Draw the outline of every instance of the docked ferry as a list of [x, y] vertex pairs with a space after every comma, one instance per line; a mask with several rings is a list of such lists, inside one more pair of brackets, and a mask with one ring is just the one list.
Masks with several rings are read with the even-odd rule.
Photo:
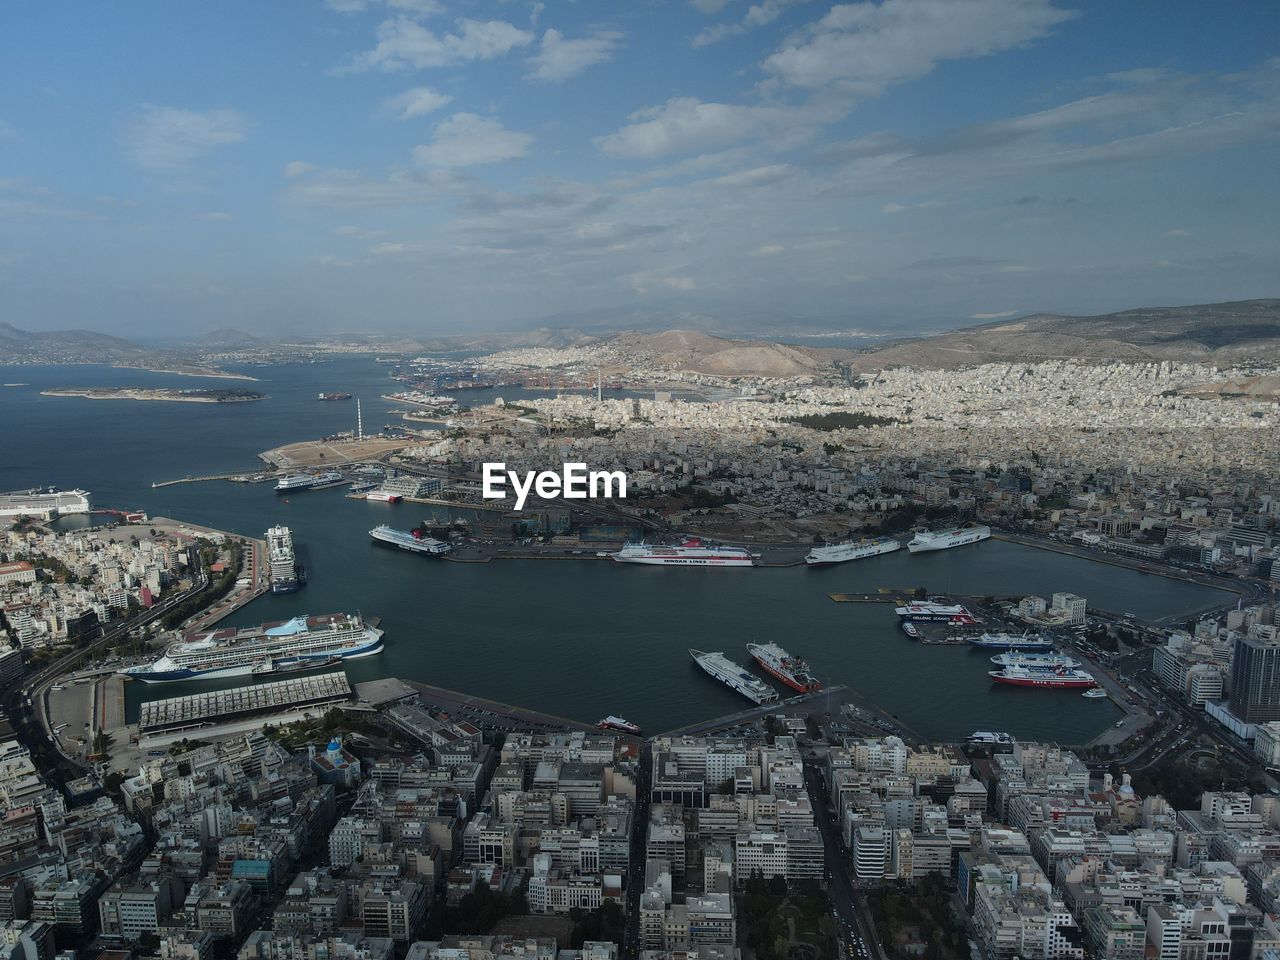
[[305, 569], [296, 561], [295, 550], [290, 529], [281, 525], [270, 528], [266, 533], [268, 550], [268, 563], [270, 574], [270, 590], [276, 594], [292, 593], [300, 589], [306, 582]]
[[148, 683], [233, 678], [262, 672], [283, 671], [301, 664], [338, 658], [344, 660], [369, 656], [381, 652], [383, 631], [358, 615], [332, 614], [320, 616], [299, 616], [285, 622], [269, 623], [260, 626], [192, 632], [168, 647], [163, 655], [151, 664], [122, 669], [119, 674]]
[[1058, 653], [1029, 653], [1010, 651], [992, 657], [991, 662], [1000, 667], [1015, 666], [1033, 668], [1050, 668], [1063, 667], [1069, 669], [1074, 669], [1081, 666], [1080, 662], [1068, 656]]
[[809, 666], [804, 659], [792, 655], [775, 643], [762, 644], [747, 644], [747, 650], [754, 660], [769, 674], [793, 689], [801, 693], [808, 693], [822, 689], [822, 683], [809, 673]]
[[379, 525], [368, 532], [371, 538], [377, 542], [411, 552], [423, 553], [434, 556], [440, 556], [450, 551], [451, 547], [450, 543], [427, 536], [419, 527], [409, 531], [399, 530], [386, 525]]
[[1032, 668], [1017, 666], [1009, 666], [997, 671], [988, 671], [994, 682], [1009, 685], [1057, 689], [1085, 689], [1094, 687], [1098, 684], [1092, 675], [1081, 670], [1062, 667], [1052, 668]]
[[600, 720], [597, 724], [598, 729], [616, 731], [636, 735], [640, 734], [641, 728], [637, 725], [618, 716], [610, 715]]
[[967, 639], [970, 644], [980, 649], [987, 649], [1033, 651], [1052, 651], [1054, 647], [1054, 641], [1032, 633], [1016, 634], [987, 632]]
[[700, 668], [713, 677], [754, 702], [761, 704], [778, 700], [777, 692], [737, 663], [729, 659], [721, 652], [704, 652], [690, 648], [689, 653]]
[[946, 623], [959, 626], [976, 624], [977, 620], [967, 608], [958, 604], [945, 604], [933, 601], [911, 601], [895, 608], [895, 613], [905, 622], [933, 622]]
[[622, 549], [610, 555], [615, 562], [663, 565], [734, 567], [749, 567], [754, 565], [756, 557], [743, 547], [709, 546], [696, 538], [691, 538], [678, 545], [652, 545], [642, 542], [626, 543]]
[[274, 489], [278, 493], [287, 493], [311, 489], [336, 483], [343, 480], [342, 474], [337, 471], [325, 471], [320, 473], [287, 475], [279, 479]]
[[971, 544], [990, 538], [991, 532], [989, 526], [975, 526], [936, 531], [919, 531], [908, 544], [908, 551], [913, 553], [943, 550], [959, 546]]
[[814, 546], [805, 558], [805, 563], [811, 567], [827, 566], [889, 553], [901, 549], [901, 543], [890, 536], [870, 539], [852, 540], [832, 545]]

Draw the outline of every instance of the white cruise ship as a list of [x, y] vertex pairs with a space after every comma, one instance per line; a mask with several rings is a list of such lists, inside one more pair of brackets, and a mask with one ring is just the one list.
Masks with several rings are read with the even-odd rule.
[[729, 659], [721, 652], [704, 652], [690, 648], [689, 653], [697, 664], [708, 674], [758, 704], [775, 701], [779, 698], [777, 692], [742, 666]]
[[9, 519], [25, 516], [47, 521], [63, 515], [86, 514], [91, 512], [90, 493], [80, 489], [61, 492], [51, 487], [46, 490], [36, 489], [0, 494], [0, 519]]
[[937, 531], [919, 531], [908, 544], [908, 550], [912, 553], [942, 550], [978, 542], [990, 538], [991, 532], [989, 526], [976, 526]]
[[813, 567], [837, 564], [893, 552], [901, 549], [901, 542], [888, 536], [879, 538], [847, 541], [838, 544], [813, 547], [805, 559], [806, 564]]
[[734, 567], [749, 567], [754, 565], [756, 557], [744, 548], [721, 546], [706, 546], [699, 539], [692, 538], [677, 546], [651, 545], [642, 542], [625, 544], [621, 550], [609, 555], [616, 562], [659, 565]]
[[126, 668], [119, 671], [122, 675], [149, 683], [189, 680], [223, 679], [273, 671], [284, 671], [313, 662], [360, 658], [381, 652], [383, 631], [355, 614], [332, 614], [321, 616], [300, 616], [282, 623], [269, 623], [254, 627], [230, 628], [190, 633], [168, 647], [163, 655], [151, 664]]
[[266, 533], [268, 550], [268, 562], [270, 574], [270, 585], [273, 593], [291, 593], [299, 589], [305, 581], [305, 572], [297, 563], [290, 528], [279, 525], [269, 529]]
[[426, 536], [419, 528], [409, 531], [399, 530], [386, 525], [379, 525], [368, 532], [375, 541], [403, 550], [437, 556], [447, 553], [451, 548], [450, 543]]
[[326, 471], [321, 473], [311, 474], [300, 474], [288, 475], [280, 478], [275, 487], [277, 494], [310, 489], [321, 486], [337, 483], [343, 480], [342, 474], [337, 471]]

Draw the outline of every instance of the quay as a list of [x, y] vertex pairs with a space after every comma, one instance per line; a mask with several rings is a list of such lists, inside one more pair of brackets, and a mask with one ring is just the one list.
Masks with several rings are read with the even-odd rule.
[[278, 711], [282, 708], [321, 707], [344, 703], [352, 697], [352, 690], [344, 671], [339, 670], [319, 675], [237, 687], [142, 703], [138, 729], [143, 733], [189, 729]]

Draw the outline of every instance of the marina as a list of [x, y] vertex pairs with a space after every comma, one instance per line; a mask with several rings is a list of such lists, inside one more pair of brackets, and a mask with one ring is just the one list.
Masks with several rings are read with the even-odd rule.
[[139, 727], [143, 733], [170, 732], [180, 729], [189, 729], [289, 709], [312, 707], [318, 708], [343, 703], [351, 698], [352, 690], [344, 672], [340, 670], [322, 674], [150, 701], [144, 704], [140, 712]]

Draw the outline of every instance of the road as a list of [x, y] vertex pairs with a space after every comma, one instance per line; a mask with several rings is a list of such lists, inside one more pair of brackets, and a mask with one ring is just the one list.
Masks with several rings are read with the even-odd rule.
[[850, 871], [851, 859], [844, 846], [840, 826], [836, 823], [823, 776], [814, 757], [807, 757], [804, 766], [804, 775], [816, 821], [824, 842], [825, 870], [828, 894], [835, 912], [842, 957], [857, 957], [863, 949], [875, 960], [887, 960], [874, 928], [864, 896], [855, 886]]

